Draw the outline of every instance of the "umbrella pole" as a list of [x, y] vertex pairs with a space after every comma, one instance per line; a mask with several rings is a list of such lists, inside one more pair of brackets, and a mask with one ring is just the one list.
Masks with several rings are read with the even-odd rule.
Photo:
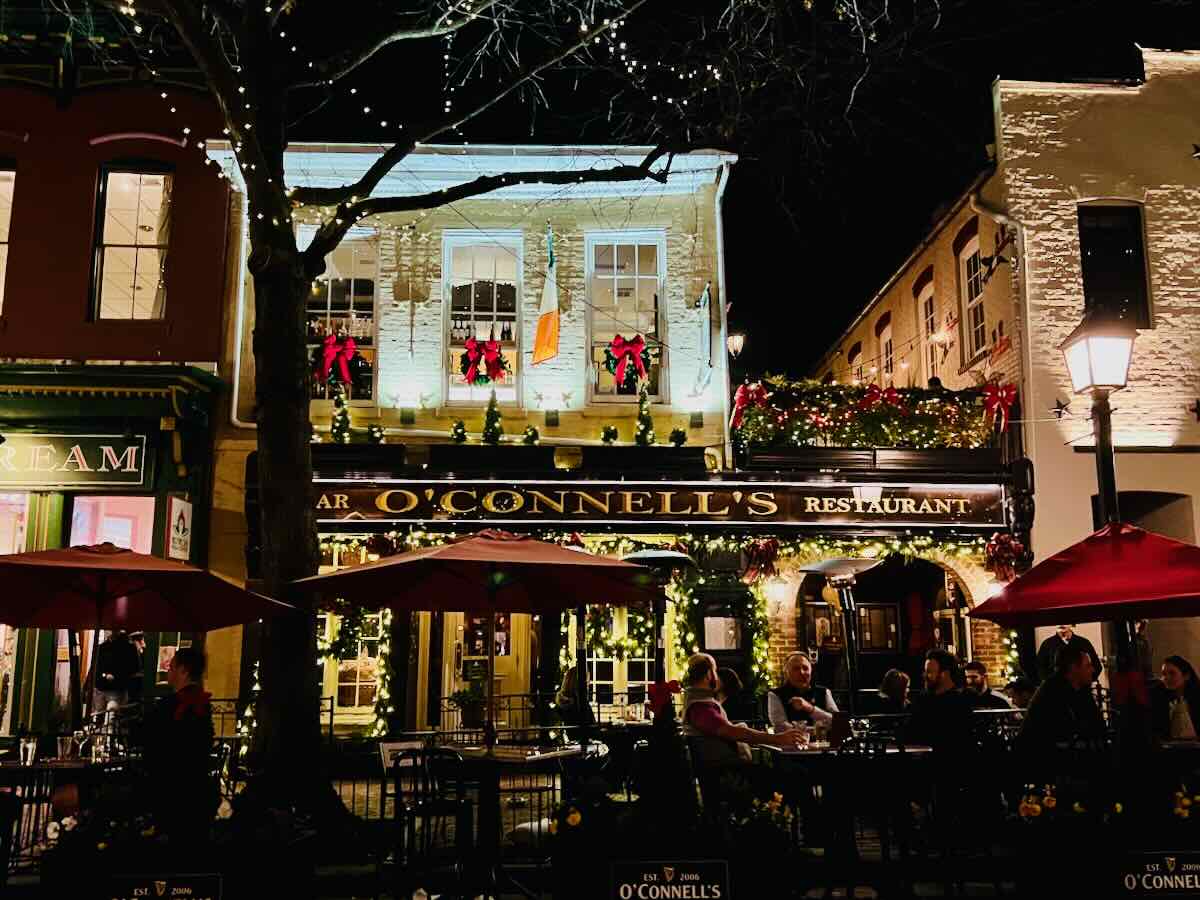
[[[587, 694], [586, 645], [586, 607], [582, 605], [577, 607], [575, 612], [576, 624], [576, 673], [577, 709], [579, 713], [581, 723], [586, 723], [586, 718], [583, 711], [588, 708]], [[587, 725], [582, 724], [580, 737], [582, 752], [585, 757], [587, 753]]]
[[490, 588], [492, 607], [488, 619], [488, 676], [486, 690], [486, 714], [484, 736], [485, 745], [490, 753], [496, 742], [496, 732], [494, 722], [494, 692], [495, 658], [496, 613], [494, 608], [495, 594], [494, 588]]
[[848, 701], [848, 712], [852, 715], [856, 712], [857, 674], [858, 653], [855, 630], [857, 625], [855, 601], [853, 594], [853, 580], [845, 580], [836, 584], [835, 589], [840, 593], [846, 646]]

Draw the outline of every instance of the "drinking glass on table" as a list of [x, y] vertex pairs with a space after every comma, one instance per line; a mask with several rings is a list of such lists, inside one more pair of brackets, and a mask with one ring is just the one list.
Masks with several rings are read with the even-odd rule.
[[57, 736], [57, 758], [60, 760], [66, 760], [72, 758], [73, 742], [72, 736]]
[[21, 766], [32, 766], [36, 760], [38, 742], [36, 737], [24, 737], [20, 739], [19, 749]]

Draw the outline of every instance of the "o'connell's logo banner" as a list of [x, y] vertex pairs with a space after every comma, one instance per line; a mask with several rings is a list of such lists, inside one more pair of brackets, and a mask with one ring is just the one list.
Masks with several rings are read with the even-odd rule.
[[872, 484], [753, 482], [537, 482], [389, 480], [369, 483], [319, 482], [314, 486], [317, 520], [327, 523], [361, 519], [394, 522], [425, 522], [433, 520], [519, 524], [624, 523], [762, 525], [894, 526], [991, 528], [1005, 526], [1003, 486], [997, 485]]

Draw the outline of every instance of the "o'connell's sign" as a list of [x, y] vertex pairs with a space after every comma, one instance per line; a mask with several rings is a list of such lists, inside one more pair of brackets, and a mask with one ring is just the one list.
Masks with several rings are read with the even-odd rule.
[[321, 482], [314, 486], [318, 521], [377, 520], [392, 522], [421, 522], [439, 520], [512, 524], [647, 523], [660, 524], [886, 526], [991, 528], [1005, 526], [1003, 486], [997, 485], [874, 484], [753, 482], [535, 482], [390, 480], [369, 483]]
[[6, 432], [4, 444], [0, 444], [0, 487], [43, 488], [71, 487], [75, 488], [144, 487], [148, 482], [146, 454], [147, 437], [142, 435], [44, 434]]

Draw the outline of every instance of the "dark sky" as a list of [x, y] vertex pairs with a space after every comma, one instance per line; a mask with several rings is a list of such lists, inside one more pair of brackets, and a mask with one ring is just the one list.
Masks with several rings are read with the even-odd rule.
[[[1044, 2], [1040, 13], [1012, 19], [1006, 2], [979, 3], [979, 25], [955, 32], [933, 67], [926, 67], [915, 88], [926, 116], [922, 119], [906, 108], [884, 127], [895, 139], [882, 139], [877, 128], [870, 140], [845, 140], [817, 182], [800, 171], [789, 173], [798, 187], [789, 192], [790, 217], [767, 201], [774, 178], [756, 159], [746, 159], [736, 168], [727, 196], [727, 267], [732, 329], [747, 333], [746, 349], [734, 374], [768, 371], [804, 375], [914, 248], [940, 210], [962, 192], [987, 163], [985, 148], [992, 138], [991, 84], [996, 77], [1036, 80], [1138, 79], [1142, 71], [1135, 43], [1149, 47], [1200, 48], [1200, 6], [1190, 1], [1160, 4], [1147, 0], [1116, 2]], [[1200, 113], [1197, 109], [1197, 138], [1200, 142]], [[911, 93], [897, 84], [896, 93]]]

